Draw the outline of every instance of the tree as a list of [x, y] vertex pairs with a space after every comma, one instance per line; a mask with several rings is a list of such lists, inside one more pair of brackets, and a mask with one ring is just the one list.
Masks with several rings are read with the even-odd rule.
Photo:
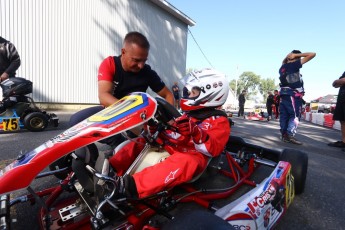
[[269, 91], [273, 91], [279, 87], [275, 84], [275, 79], [273, 78], [268, 78], [266, 79], [261, 79], [259, 87], [259, 91], [262, 95], [266, 96]]
[[255, 95], [259, 92], [258, 91], [260, 84], [260, 75], [256, 75], [255, 73], [251, 72], [243, 72], [237, 81], [237, 90], [236, 87], [236, 80], [232, 80], [230, 83], [230, 87], [235, 93], [236, 91], [236, 95], [239, 95], [243, 90], [247, 90], [247, 94], [249, 98], [251, 95]]

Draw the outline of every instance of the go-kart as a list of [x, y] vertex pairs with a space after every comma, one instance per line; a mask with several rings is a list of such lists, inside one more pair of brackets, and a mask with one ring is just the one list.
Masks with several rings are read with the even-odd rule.
[[254, 111], [246, 113], [244, 116], [244, 119], [256, 121], [268, 121], [270, 120], [269, 116], [265, 116], [265, 114], [262, 110], [258, 109], [255, 109]]
[[24, 128], [30, 131], [35, 132], [42, 131], [46, 129], [49, 124], [51, 124], [55, 127], [57, 127], [59, 123], [59, 120], [56, 114], [47, 112], [38, 108], [33, 99], [26, 95], [32, 93], [32, 82], [26, 79], [18, 77], [14, 77], [4, 81], [0, 84], [2, 88], [3, 94], [3, 99], [1, 103], [8, 103], [6, 110], [0, 112], [0, 130], [5, 131], [16, 131]]
[[[287, 210], [295, 195], [304, 192], [308, 162], [307, 154], [299, 151], [287, 149], [280, 151], [265, 148], [245, 142], [242, 138], [231, 136], [223, 153], [217, 158], [211, 159], [206, 170], [189, 182], [141, 199], [115, 197], [116, 183], [112, 175], [113, 171], [107, 157], [107, 153], [102, 153], [93, 143], [153, 121], [159, 126], [154, 134], [143, 129], [140, 135], [146, 139], [145, 147], [126, 173], [133, 174], [149, 166], [156, 164], [170, 156], [164, 148], [164, 142], [158, 141], [160, 131], [167, 129], [176, 129], [168, 122], [173, 118], [181, 115], [173, 107], [161, 98], [154, 98], [145, 93], [132, 93], [111, 106], [90, 117], [53, 138], [33, 150], [21, 155], [13, 162], [0, 171], [0, 215], [1, 225], [6, 229], [11, 229], [11, 210], [17, 203], [28, 202], [35, 203], [40, 206], [38, 222], [40, 229], [182, 229], [214, 229], [216, 225], [218, 229], [272, 229]], [[33, 181], [52, 175], [62, 177], [64, 173], [66, 177], [57, 185], [36, 191]], [[45, 170], [49, 165], [64, 158], [68, 158], [66, 167], [53, 170]], [[181, 209], [189, 204], [196, 204], [197, 209], [191, 209], [182, 215]], [[262, 168], [269, 171], [263, 178], [255, 180], [256, 175]], [[233, 198], [243, 188], [251, 189], [238, 198]], [[79, 173], [80, 165], [84, 166], [86, 173]], [[221, 179], [217, 187], [209, 184]], [[121, 143], [112, 154], [116, 154], [121, 147]], [[27, 193], [23, 194], [17, 192], [27, 189]], [[87, 161], [80, 156], [89, 156]]]

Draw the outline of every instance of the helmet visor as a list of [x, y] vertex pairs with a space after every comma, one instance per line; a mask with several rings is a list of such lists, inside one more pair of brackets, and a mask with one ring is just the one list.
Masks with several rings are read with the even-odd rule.
[[182, 97], [186, 99], [193, 99], [197, 98], [200, 94], [201, 90], [200, 83], [199, 79], [196, 77], [191, 73], [181, 79], [180, 80], [180, 81], [183, 86], [183, 93]]

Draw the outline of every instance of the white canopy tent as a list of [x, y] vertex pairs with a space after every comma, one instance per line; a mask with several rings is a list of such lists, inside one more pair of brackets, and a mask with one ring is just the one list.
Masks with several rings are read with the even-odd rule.
[[228, 97], [226, 101], [223, 106], [223, 109], [228, 110], [232, 110], [237, 108], [238, 106], [238, 101], [235, 95], [235, 94], [232, 89], [229, 89], [229, 92]]

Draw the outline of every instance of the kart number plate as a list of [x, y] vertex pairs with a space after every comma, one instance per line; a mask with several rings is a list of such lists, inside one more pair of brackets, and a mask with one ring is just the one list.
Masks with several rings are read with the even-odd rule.
[[4, 131], [15, 131], [20, 129], [19, 120], [19, 118], [6, 118], [2, 120], [2, 126]]
[[294, 199], [295, 191], [294, 182], [294, 178], [291, 172], [291, 169], [290, 169], [287, 174], [286, 181], [286, 191], [285, 195], [286, 199], [286, 203], [287, 207], [291, 204], [293, 199]]

